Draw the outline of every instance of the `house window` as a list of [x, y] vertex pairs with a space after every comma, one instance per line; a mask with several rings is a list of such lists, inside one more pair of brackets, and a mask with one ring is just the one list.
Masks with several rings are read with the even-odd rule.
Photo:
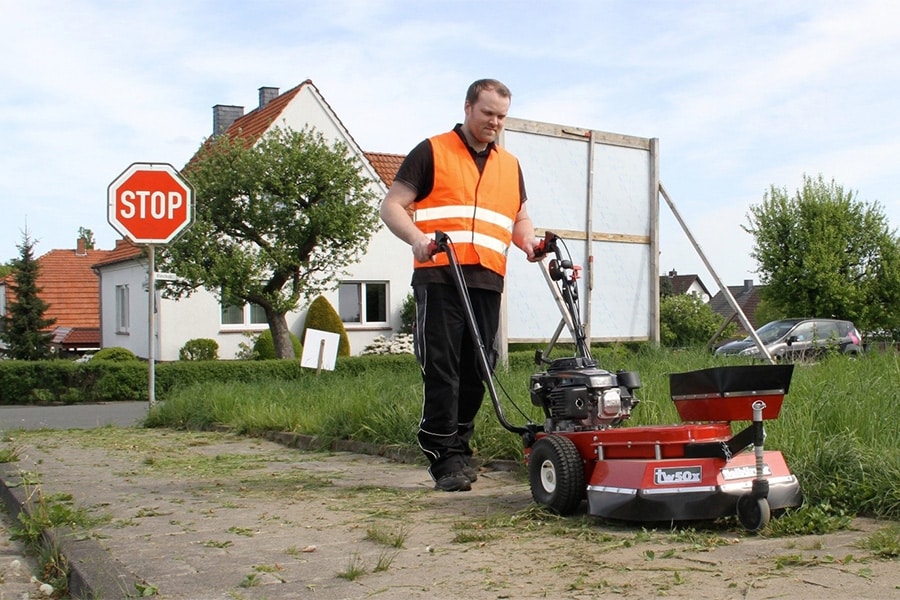
[[128, 333], [130, 324], [129, 299], [129, 286], [127, 285], [117, 285], [115, 289], [115, 319], [117, 333]]
[[259, 328], [258, 326], [267, 324], [265, 311], [260, 305], [252, 303], [243, 303], [237, 299], [230, 299], [223, 296], [223, 300], [221, 304], [221, 324], [224, 326], [234, 326]]
[[338, 311], [343, 322], [364, 325], [386, 325], [388, 321], [387, 308], [387, 282], [349, 282], [342, 283], [339, 289]]

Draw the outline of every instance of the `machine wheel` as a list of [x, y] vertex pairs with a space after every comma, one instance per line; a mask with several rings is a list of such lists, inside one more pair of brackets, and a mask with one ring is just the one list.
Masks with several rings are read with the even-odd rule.
[[529, 460], [529, 476], [532, 495], [535, 502], [545, 506], [562, 515], [568, 515], [576, 510], [585, 494], [584, 467], [581, 457], [575, 445], [569, 438], [559, 435], [549, 435], [537, 441], [532, 448]]
[[750, 494], [739, 497], [737, 504], [737, 516], [742, 526], [748, 531], [755, 532], [764, 528], [769, 522], [771, 515], [771, 511], [770, 506], [766, 498], [760, 498]]

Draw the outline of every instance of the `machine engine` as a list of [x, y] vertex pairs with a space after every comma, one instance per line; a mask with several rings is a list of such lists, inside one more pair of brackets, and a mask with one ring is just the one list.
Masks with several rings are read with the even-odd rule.
[[605, 429], [619, 425], [630, 416], [631, 411], [639, 402], [633, 392], [641, 386], [638, 372], [628, 371], [611, 372], [598, 368], [594, 359], [583, 357], [568, 357], [553, 360], [546, 372], [532, 374], [530, 391], [532, 403], [542, 408], [546, 418], [544, 432], [573, 432]]

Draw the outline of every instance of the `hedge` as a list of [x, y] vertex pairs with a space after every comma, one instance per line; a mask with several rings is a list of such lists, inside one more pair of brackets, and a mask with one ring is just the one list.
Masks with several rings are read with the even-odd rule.
[[[0, 405], [13, 405], [63, 403], [68, 404], [119, 401], [148, 401], [148, 363], [138, 360], [122, 362], [94, 361], [79, 363], [64, 360], [36, 361], [2, 360], [0, 364]], [[157, 363], [155, 369], [155, 396], [157, 400], [165, 400], [167, 394], [177, 386], [213, 381], [249, 382], [279, 380], [294, 380], [317, 375], [314, 369], [301, 368], [298, 359], [288, 360], [239, 361], [184, 361]], [[375, 369], [388, 371], [415, 369], [415, 360], [412, 355], [380, 356], [367, 356], [338, 358], [336, 372], [352, 375]]]

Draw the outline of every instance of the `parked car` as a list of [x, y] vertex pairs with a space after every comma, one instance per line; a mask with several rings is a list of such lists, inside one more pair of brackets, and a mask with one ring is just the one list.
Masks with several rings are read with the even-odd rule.
[[[793, 360], [817, 357], [829, 350], [833, 350], [850, 355], [862, 354], [863, 348], [861, 335], [853, 323], [845, 320], [806, 318], [794, 318], [769, 322], [755, 331], [757, 335], [772, 357], [778, 360]], [[751, 335], [744, 339], [730, 342], [718, 347], [715, 352], [716, 355], [729, 355], [752, 356], [759, 355], [759, 350]]]

